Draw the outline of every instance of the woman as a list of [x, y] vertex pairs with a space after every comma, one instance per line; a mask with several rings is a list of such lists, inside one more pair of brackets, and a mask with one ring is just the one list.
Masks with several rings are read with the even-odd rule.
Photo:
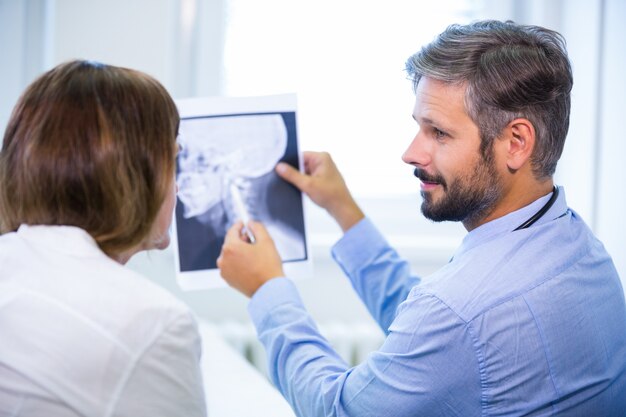
[[194, 318], [181, 302], [144, 278], [122, 266], [137, 251], [167, 247], [176, 191], [175, 180], [176, 140], [179, 116], [171, 97], [157, 81], [141, 72], [84, 61], [73, 61], [54, 68], [31, 84], [17, 103], [6, 130], [0, 154], [0, 346], [0, 415], [23, 416], [198, 416], [206, 414], [200, 367], [200, 339]]

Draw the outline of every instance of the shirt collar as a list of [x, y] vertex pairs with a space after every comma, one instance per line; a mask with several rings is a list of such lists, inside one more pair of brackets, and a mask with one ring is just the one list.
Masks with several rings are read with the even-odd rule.
[[[540, 210], [549, 200], [553, 192], [541, 197], [528, 205], [501, 217], [484, 224], [478, 227], [467, 234], [463, 240], [461, 245], [457, 251], [455, 257], [468, 250], [484, 242], [492, 239], [503, 234], [510, 233], [517, 227]], [[563, 187], [559, 187], [559, 195], [550, 209], [531, 226], [531, 228], [548, 222], [562, 216], [567, 210], [567, 204]]]
[[18, 237], [27, 242], [29, 245], [41, 247], [68, 254], [80, 256], [100, 256], [104, 254], [99, 247], [95, 240], [83, 229], [73, 226], [29, 225], [21, 224], [16, 233]]

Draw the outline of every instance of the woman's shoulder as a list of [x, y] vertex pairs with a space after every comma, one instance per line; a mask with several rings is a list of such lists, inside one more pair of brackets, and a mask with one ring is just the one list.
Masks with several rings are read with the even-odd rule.
[[[38, 252], [9, 245], [11, 270], [0, 270], [0, 332], [3, 336], [3, 342], [0, 346], [0, 355], [27, 387], [32, 382], [33, 386], [56, 387], [50, 400], [72, 405], [74, 409], [86, 410], [85, 415], [108, 408], [118, 394], [118, 387], [122, 386], [141, 358], [155, 346], [165, 345], [166, 352], [185, 357], [198, 358], [199, 335], [194, 317], [186, 306], [171, 294], [146, 278], [104, 256], [84, 257], [45, 251], [39, 257], [26, 261], [27, 256]], [[104, 384], [96, 387], [83, 382], [93, 380], [95, 374]]]
[[79, 233], [72, 230], [42, 229], [26, 237], [20, 236], [20, 232], [0, 236], [0, 285], [11, 285], [13, 292], [32, 304], [37, 304], [51, 310], [64, 311], [76, 319], [108, 333], [113, 337], [130, 329], [135, 332], [160, 332], [175, 321], [192, 317], [189, 308], [171, 293], [140, 274], [112, 260]]

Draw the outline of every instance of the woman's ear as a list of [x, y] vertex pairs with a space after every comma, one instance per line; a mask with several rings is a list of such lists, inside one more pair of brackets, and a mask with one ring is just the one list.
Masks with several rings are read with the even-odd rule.
[[505, 129], [505, 135], [502, 136], [505, 139], [506, 159], [507, 166], [509, 170], [515, 172], [524, 166], [530, 158], [534, 149], [536, 136], [534, 126], [528, 119], [523, 118], [519, 118], [510, 122]]

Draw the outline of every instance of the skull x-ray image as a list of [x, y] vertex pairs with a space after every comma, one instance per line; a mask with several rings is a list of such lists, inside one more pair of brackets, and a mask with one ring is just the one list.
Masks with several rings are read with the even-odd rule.
[[295, 112], [279, 112], [274, 113], [253, 113], [181, 118], [178, 141], [181, 146], [177, 163], [178, 202], [175, 213], [179, 268], [181, 272], [215, 269], [227, 229], [241, 217], [237, 209], [233, 192], [237, 192], [251, 219], [263, 222], [275, 242], [284, 263], [305, 260], [307, 255], [301, 192], [280, 178], [273, 169], [280, 160], [298, 168], [298, 147]]

